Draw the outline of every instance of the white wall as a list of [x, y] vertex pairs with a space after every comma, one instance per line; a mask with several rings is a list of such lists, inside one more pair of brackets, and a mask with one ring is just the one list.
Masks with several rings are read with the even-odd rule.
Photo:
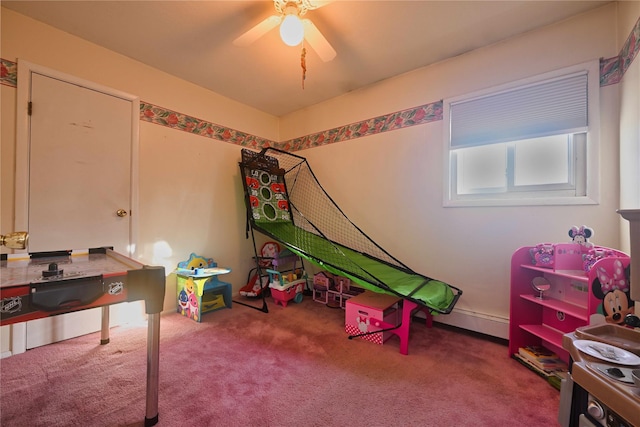
[[[621, 183], [621, 207], [627, 209], [635, 209], [640, 208], [640, 167], [640, 120], [640, 61], [637, 57], [626, 71], [619, 86], [620, 94], [620, 138]], [[623, 46], [640, 15], [640, 2], [621, 2], [618, 13], [619, 20], [617, 36], [618, 46]]]
[[[636, 57], [624, 74], [619, 86], [620, 96], [620, 128], [619, 132], [620, 144], [620, 207], [626, 209], [640, 209], [640, 58]], [[624, 45], [636, 24], [640, 15], [640, 1], [620, 2], [618, 12], [618, 24], [617, 41], [620, 48]], [[621, 220], [621, 246], [625, 251], [630, 251], [629, 223], [625, 220]], [[640, 301], [635, 301], [636, 314], [640, 313]], [[640, 254], [632, 253], [632, 257], [637, 258]]]
[[[301, 151], [327, 191], [351, 219], [385, 249], [417, 271], [459, 287], [464, 291], [453, 316], [441, 316], [437, 320], [506, 337], [509, 308], [510, 256], [518, 247], [547, 241], [560, 242], [571, 241], [567, 233], [572, 225], [589, 225], [595, 230], [594, 243], [619, 248], [618, 186], [618, 87], [614, 85], [600, 89], [601, 109], [600, 204], [593, 206], [559, 206], [442, 208], [443, 158], [442, 121], [336, 144]], [[612, 4], [572, 19], [393, 78], [375, 85], [291, 114], [282, 119], [282, 140], [467, 93], [583, 62], [616, 56], [620, 50], [616, 38], [616, 6]]]
[[[229, 266], [234, 271], [223, 278], [238, 288], [246, 283], [246, 275], [252, 264], [253, 247], [250, 240], [245, 240], [245, 219], [239, 170], [240, 150], [239, 146], [140, 121], [139, 183], [139, 243], [136, 258], [145, 263], [165, 266], [167, 273], [171, 272], [179, 261], [187, 259], [192, 252], [212, 257], [222, 266]], [[139, 96], [143, 101], [221, 125], [272, 140], [278, 140], [278, 119], [83, 40], [2, 7], [1, 12], [1, 57], [11, 61], [23, 60]], [[0, 91], [2, 99], [1, 134], [2, 179], [1, 188], [1, 227], [3, 232], [13, 231], [15, 170], [16, 88], [2, 85]], [[175, 310], [175, 276], [168, 276], [165, 309]], [[1, 352], [9, 350], [9, 326], [1, 328]]]
[[[464, 289], [455, 314], [438, 319], [504, 337], [509, 309], [509, 271], [511, 254], [517, 247], [545, 241], [568, 241], [569, 226], [587, 224], [595, 229], [594, 243], [616, 247], [620, 246], [619, 219], [617, 215], [619, 192], [618, 168], [619, 88], [615, 85], [601, 88], [601, 204], [596, 206], [560, 207], [442, 208], [442, 121], [303, 151], [322, 184], [353, 221], [390, 253], [414, 269]], [[618, 55], [622, 30], [615, 27], [622, 14], [614, 4], [547, 28], [384, 81], [279, 119], [257, 111], [82, 40], [2, 8], [2, 58], [25, 60], [140, 96], [143, 101], [269, 139], [281, 141], [435, 101], [590, 60]], [[140, 122], [140, 259], [144, 262], [172, 267], [193, 251], [211, 256], [234, 271], [228, 277], [237, 290], [242, 284], [251, 265], [252, 243], [244, 239], [244, 210], [238, 173], [239, 147], [147, 123]], [[12, 229], [15, 138], [15, 88], [2, 86], [2, 144], [2, 230]], [[174, 285], [169, 277], [166, 307], [173, 307]], [[6, 349], [3, 327], [2, 350]]]

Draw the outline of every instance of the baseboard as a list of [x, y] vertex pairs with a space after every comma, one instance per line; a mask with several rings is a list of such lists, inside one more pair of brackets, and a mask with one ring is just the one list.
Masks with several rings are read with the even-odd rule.
[[5, 351], [0, 353], [0, 359], [6, 358], [12, 356], [12, 352], [10, 351]]
[[[454, 309], [450, 314], [444, 315], [438, 315], [434, 316], [434, 321], [444, 324], [499, 338], [508, 340], [509, 332], [509, 319], [501, 317], [483, 314], [462, 309]], [[423, 317], [422, 311], [416, 315]]]

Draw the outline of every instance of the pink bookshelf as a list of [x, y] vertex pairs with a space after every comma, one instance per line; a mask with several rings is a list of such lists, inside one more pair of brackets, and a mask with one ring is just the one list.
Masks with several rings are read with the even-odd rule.
[[[589, 248], [573, 243], [552, 244], [553, 250], [553, 263], [545, 266], [537, 265], [532, 253], [536, 246], [521, 247], [513, 253], [511, 263], [510, 324], [509, 331], [509, 356], [518, 353], [519, 348], [529, 345], [541, 345], [555, 352], [565, 362], [569, 363], [569, 353], [562, 348], [562, 338], [564, 334], [572, 332], [577, 328], [589, 324], [590, 316], [596, 312], [601, 302], [591, 291], [593, 281], [597, 278], [596, 269], [600, 267], [610, 268], [615, 260], [620, 259], [625, 267], [629, 265], [630, 260], [627, 254], [610, 248], [592, 247], [608, 256], [597, 259], [586, 272], [583, 259]], [[550, 286], [540, 300], [538, 292], [533, 288], [532, 283], [535, 278], [543, 278]]]

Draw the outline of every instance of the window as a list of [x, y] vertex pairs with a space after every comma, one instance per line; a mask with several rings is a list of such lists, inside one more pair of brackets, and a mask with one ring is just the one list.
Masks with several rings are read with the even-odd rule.
[[590, 63], [458, 98], [444, 101], [445, 144], [445, 185], [444, 206], [530, 205], [549, 204], [597, 204], [597, 177], [599, 70], [597, 61]]

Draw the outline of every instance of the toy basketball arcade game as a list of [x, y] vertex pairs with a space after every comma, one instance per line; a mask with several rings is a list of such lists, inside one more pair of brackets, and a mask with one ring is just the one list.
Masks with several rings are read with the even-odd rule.
[[241, 289], [241, 295], [245, 296], [262, 297], [262, 307], [257, 307], [237, 301], [235, 302], [267, 313], [268, 309], [265, 298], [270, 282], [267, 269], [276, 267], [272, 264], [279, 258], [280, 246], [275, 242], [266, 242], [258, 252], [252, 225], [263, 223], [291, 222], [291, 218], [288, 195], [284, 177], [286, 170], [279, 168], [278, 159], [245, 149], [242, 153], [242, 160], [239, 164], [242, 176], [247, 210], [247, 238], [250, 229], [255, 251], [256, 268], [251, 270], [249, 283]]

